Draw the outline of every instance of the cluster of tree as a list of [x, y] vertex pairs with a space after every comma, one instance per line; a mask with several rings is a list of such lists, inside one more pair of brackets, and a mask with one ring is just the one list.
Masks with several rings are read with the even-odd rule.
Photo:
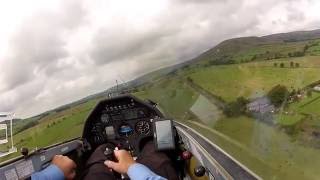
[[245, 114], [246, 110], [246, 104], [249, 103], [249, 100], [243, 97], [238, 97], [236, 100], [236, 101], [228, 103], [224, 109], [224, 112], [227, 116], [232, 117], [241, 116], [239, 115]]
[[[57, 121], [53, 121], [53, 122], [48, 124], [47, 127], [48, 128], [49, 128], [56, 125], [57, 124], [61, 123], [63, 121], [59, 120]], [[65, 120], [65, 118], [62, 119]]]
[[193, 81], [191, 77], [189, 75], [186, 79], [188, 82], [193, 83]]
[[271, 102], [275, 107], [279, 107], [285, 105], [288, 97], [289, 97], [290, 92], [288, 90], [286, 86], [282, 85], [276, 85], [269, 91], [267, 95], [269, 98]]
[[309, 44], [309, 48], [314, 46], [318, 46], [320, 43], [319, 41], [311, 41], [310, 46]]
[[39, 122], [35, 120], [36, 121], [31, 121], [27, 123], [20, 128], [15, 130], [14, 133], [15, 134], [16, 134], [30, 128], [35, 126], [39, 124]]
[[217, 59], [217, 60], [208, 61], [210, 62], [206, 65], [204, 66], [219, 65], [223, 65], [234, 64], [238, 63], [236, 61], [232, 59], [228, 60], [225, 61], [221, 59]]
[[296, 51], [294, 52], [290, 52], [288, 53], [288, 57], [301, 57], [305, 56], [305, 51]]
[[305, 56], [305, 54], [306, 50], [311, 46], [306, 45], [303, 50], [304, 51], [300, 51], [290, 52], [286, 55], [279, 52], [273, 52], [267, 51], [263, 54], [256, 54], [251, 57], [251, 59], [247, 60], [242, 60], [242, 62], [254, 61], [259, 59], [263, 60], [267, 60], [278, 59], [288, 57], [300, 57]]
[[[290, 62], [290, 67], [293, 68], [299, 68], [300, 66], [300, 64], [298, 63]], [[282, 68], [286, 67], [285, 66], [285, 63], [281, 62], [280, 64], [279, 62], [279, 67]], [[275, 62], [273, 65], [275, 66], [273, 67], [278, 67], [278, 63]]]
[[[310, 47], [319, 45], [319, 42], [315, 42], [313, 41], [308, 44], [307, 44], [299, 51], [289, 52], [288, 54], [284, 54], [279, 52], [271, 52], [268, 50], [263, 53], [255, 54], [248, 58], [239, 60], [241, 63], [259, 60], [269, 60], [282, 58], [289, 57], [300, 57], [305, 56], [305, 55], [307, 51]], [[218, 65], [233, 64], [237, 63], [232, 56], [228, 55], [219, 55], [221, 56], [216, 56], [207, 64], [204, 66]]]
[[251, 61], [253, 61], [257, 59], [257, 55], [255, 54], [251, 59]]
[[303, 47], [302, 51], [289, 52], [288, 55], [288, 57], [300, 57], [305, 56], [306, 53], [309, 48], [313, 46], [317, 46], [318, 44], [318, 42], [312, 42], [312, 44], [307, 44]]
[[222, 65], [233, 64], [237, 63], [233, 58], [232, 56], [227, 55], [223, 55], [221, 56], [216, 56], [205, 65], [205, 66], [218, 65]]
[[295, 90], [297, 89], [293, 89], [290, 93], [289, 96], [291, 97], [292, 101], [299, 101], [298, 95], [301, 95], [305, 93], [307, 97], [312, 97], [312, 92], [313, 92], [312, 88], [307, 88], [303, 90], [299, 89]]
[[286, 57], [286, 56], [278, 52], [273, 52], [271, 53], [270, 51], [266, 51], [265, 53], [260, 54], [256, 54], [251, 57], [251, 61], [258, 60], [256, 59], [266, 60], [277, 59]]

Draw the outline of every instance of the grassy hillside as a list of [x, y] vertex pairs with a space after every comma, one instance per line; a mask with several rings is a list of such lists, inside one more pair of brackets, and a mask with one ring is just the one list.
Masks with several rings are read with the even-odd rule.
[[[292, 137], [281, 130], [254, 119], [243, 116], [242, 117], [230, 118], [221, 116], [219, 121], [205, 122], [191, 112], [192, 107], [194, 106], [200, 97], [200, 92], [190, 87], [183, 77], [176, 75], [176, 76], [159, 81], [155, 84], [144, 87], [136, 95], [142, 98], [149, 98], [159, 103], [161, 109], [176, 120], [186, 123], [206, 136], [252, 170], [267, 180], [271, 177], [275, 179], [314, 179], [320, 175], [316, 168], [320, 163], [320, 156], [318, 156], [319, 150], [313, 148], [300, 145], [299, 142], [292, 141]], [[210, 114], [210, 112], [201, 112], [205, 114]], [[302, 163], [305, 161], [311, 163]], [[290, 116], [288, 119], [292, 119]]]
[[[84, 121], [91, 110], [98, 100], [95, 99], [66, 110], [62, 111], [46, 116], [42, 119], [40, 119], [40, 123], [37, 125], [14, 135], [14, 139], [15, 145], [19, 151], [22, 147], [26, 147], [32, 150], [50, 145], [56, 143], [64, 141], [81, 136]], [[6, 160], [21, 154], [15, 153], [0, 159], [0, 161]], [[1, 147], [2, 149], [7, 147]]]
[[[293, 58], [289, 61], [289, 58], [265, 62], [257, 63], [250, 63], [230, 65], [213, 66], [202, 68], [198, 71], [194, 71], [186, 72], [186, 76], [189, 76], [193, 81], [195, 83], [199, 85], [213, 94], [220, 96], [227, 101], [234, 101], [238, 96], [253, 97], [260, 96], [265, 94], [274, 86], [278, 84], [282, 84], [292, 89], [301, 88], [320, 79], [319, 69], [320, 59], [319, 57], [304, 57], [302, 58]], [[284, 62], [286, 68], [274, 67], [274, 63], [281, 64], [283, 60], [288, 62]], [[290, 68], [290, 62], [298, 63], [300, 64], [300, 68]]]
[[320, 35], [315, 35], [309, 38], [311, 39], [301, 37], [301, 41], [295, 41], [285, 37], [281, 38], [280, 37], [276, 38], [274, 36], [254, 37], [249, 37], [237, 38], [224, 41], [219, 44], [213, 48], [208, 50], [197, 58], [198, 61], [202, 61], [202, 63], [215, 64], [225, 64], [245, 62], [277, 59], [281, 58], [290, 57], [299, 57], [307, 55], [319, 55], [320, 41]]

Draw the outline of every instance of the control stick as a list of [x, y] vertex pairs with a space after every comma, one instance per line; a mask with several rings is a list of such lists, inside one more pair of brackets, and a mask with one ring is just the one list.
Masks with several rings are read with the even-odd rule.
[[[107, 146], [104, 152], [105, 157], [106, 155], [107, 160], [116, 162], [117, 160], [114, 155], [114, 150], [108, 147]], [[117, 173], [119, 172], [113, 171], [113, 173], [116, 179], [121, 179], [121, 174]], [[117, 150], [117, 146], [115, 149]]]

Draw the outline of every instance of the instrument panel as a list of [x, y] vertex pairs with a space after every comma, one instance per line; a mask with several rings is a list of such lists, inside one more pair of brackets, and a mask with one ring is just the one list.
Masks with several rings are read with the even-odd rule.
[[132, 96], [127, 95], [109, 99], [102, 101], [96, 106], [87, 119], [86, 122], [83, 134], [83, 138], [87, 140], [94, 149], [101, 144], [109, 142], [113, 143], [122, 148], [133, 151], [137, 155], [140, 151], [139, 147], [142, 140], [149, 137], [153, 137], [152, 120], [163, 117], [163, 115], [153, 106], [143, 101], [138, 100]]

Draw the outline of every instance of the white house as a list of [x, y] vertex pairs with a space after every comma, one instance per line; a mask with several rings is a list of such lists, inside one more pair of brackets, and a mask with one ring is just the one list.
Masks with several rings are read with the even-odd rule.
[[313, 89], [313, 90], [318, 91], [320, 91], [320, 85], [316, 85], [318, 86], [314, 86]]

